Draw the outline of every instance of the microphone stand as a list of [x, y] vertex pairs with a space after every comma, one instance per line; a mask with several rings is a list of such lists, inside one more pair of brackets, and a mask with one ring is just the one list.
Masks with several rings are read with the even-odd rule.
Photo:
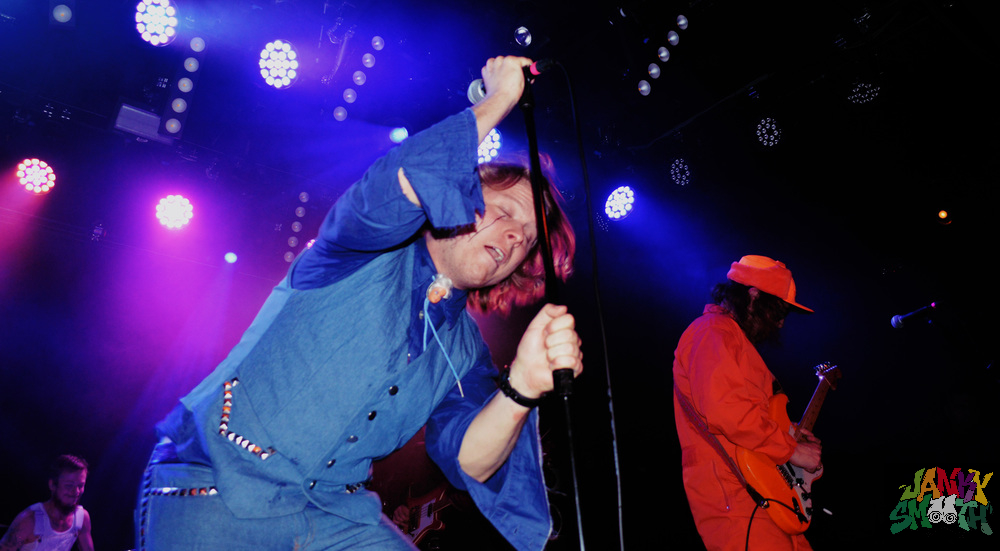
[[[558, 304], [557, 281], [547, 218], [544, 205], [543, 190], [545, 184], [541, 171], [534, 115], [534, 100], [530, 81], [533, 76], [528, 67], [524, 67], [525, 85], [519, 103], [525, 118], [525, 125], [529, 148], [530, 176], [537, 230], [545, 272], [545, 299], [547, 303]], [[582, 525], [582, 518], [575, 459], [570, 398], [572, 394], [573, 373], [571, 369], [560, 369], [553, 372], [554, 391], [562, 400], [566, 421], [570, 461], [571, 478], [574, 496], [578, 529], [579, 547], [581, 551], [585, 549]]]

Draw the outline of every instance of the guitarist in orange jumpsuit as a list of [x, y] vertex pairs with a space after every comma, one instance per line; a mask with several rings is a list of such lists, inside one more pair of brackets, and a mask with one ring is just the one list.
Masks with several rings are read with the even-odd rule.
[[[821, 469], [821, 443], [806, 430], [797, 442], [769, 413], [767, 404], [778, 388], [775, 378], [758, 353], [756, 345], [776, 337], [790, 311], [813, 312], [795, 301], [795, 286], [791, 273], [784, 264], [764, 256], [749, 255], [734, 263], [727, 275], [728, 281], [716, 286], [712, 294], [715, 303], [706, 306], [703, 314], [688, 327], [680, 339], [673, 364], [675, 420], [682, 452], [683, 481], [689, 504], [699, 533], [708, 550], [807, 550], [811, 548], [803, 535], [790, 536], [780, 529], [762, 508], [754, 512], [755, 504], [730, 465], [710, 441], [714, 437], [730, 457], [734, 457], [738, 446], [764, 454], [777, 465], [789, 462], [811, 472]], [[691, 409], [687, 412], [678, 398], [678, 393]], [[711, 435], [705, 434], [698, 425], [704, 426]]]

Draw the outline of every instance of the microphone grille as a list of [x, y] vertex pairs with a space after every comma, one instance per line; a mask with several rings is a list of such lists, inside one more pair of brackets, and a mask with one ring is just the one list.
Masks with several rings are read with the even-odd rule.
[[467, 92], [467, 97], [472, 104], [476, 104], [483, 100], [486, 94], [484, 83], [482, 79], [476, 79], [470, 83]]

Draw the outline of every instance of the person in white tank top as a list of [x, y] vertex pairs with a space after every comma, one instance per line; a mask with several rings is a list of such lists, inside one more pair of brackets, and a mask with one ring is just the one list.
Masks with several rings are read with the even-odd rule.
[[0, 551], [69, 551], [76, 541], [82, 551], [93, 551], [90, 515], [78, 502], [84, 491], [88, 469], [86, 461], [79, 457], [64, 455], [57, 458], [52, 467], [49, 484], [52, 495], [48, 501], [34, 504], [20, 513], [0, 540]]

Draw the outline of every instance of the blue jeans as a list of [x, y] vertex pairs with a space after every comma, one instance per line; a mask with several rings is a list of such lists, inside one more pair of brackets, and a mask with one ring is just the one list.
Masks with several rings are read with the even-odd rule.
[[215, 480], [210, 466], [171, 462], [177, 458], [172, 443], [160, 443], [154, 450], [141, 484], [135, 518], [137, 551], [217, 551], [222, 549], [285, 550], [305, 551], [322, 550], [344, 550], [413, 551], [417, 549], [384, 514], [378, 524], [370, 525], [353, 522], [310, 506], [298, 513], [274, 518], [244, 519], [234, 517], [213, 486]]

